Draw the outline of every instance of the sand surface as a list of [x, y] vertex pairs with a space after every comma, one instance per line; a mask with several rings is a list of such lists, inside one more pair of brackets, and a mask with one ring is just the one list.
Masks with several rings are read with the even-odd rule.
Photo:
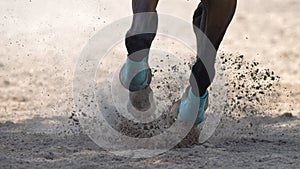
[[[300, 45], [299, 41], [300, 35], [300, 2], [296, 0], [287, 0], [283, 2], [278, 0], [267, 0], [239, 1], [236, 14], [220, 48], [219, 55], [224, 62], [228, 79], [228, 106], [215, 133], [206, 143], [184, 148], [177, 148], [155, 157], [146, 159], [134, 159], [116, 156], [100, 148], [83, 133], [74, 116], [77, 112], [73, 102], [72, 91], [73, 78], [76, 64], [82, 50], [89, 40], [100, 30], [114, 21], [130, 14], [130, 1], [112, 2], [108, 0], [89, 0], [63, 1], [55, 0], [39, 1], [32, 0], [28, 1], [0, 1], [0, 143], [0, 168], [146, 168], [299, 168], [300, 150], [300, 70]], [[169, 14], [189, 21], [197, 2], [192, 1], [172, 0], [172, 5], [167, 1], [160, 1], [158, 12]], [[169, 51], [181, 58], [185, 57], [189, 62], [193, 56], [182, 47], [172, 46], [172, 40], [155, 39], [154, 48]], [[122, 44], [117, 46], [114, 55], [122, 55], [125, 50]], [[153, 77], [161, 78], [158, 74]]]

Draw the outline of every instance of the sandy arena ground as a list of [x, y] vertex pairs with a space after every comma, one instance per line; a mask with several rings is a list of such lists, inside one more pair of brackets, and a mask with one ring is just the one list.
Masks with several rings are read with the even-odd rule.
[[[72, 92], [72, 85], [76, 62], [83, 48], [91, 37], [108, 24], [124, 16], [130, 15], [130, 1], [122, 1], [114, 2], [107, 0], [49, 0], [45, 1], [30, 0], [26, 1], [0, 1], [0, 137], [0, 168], [80, 168], [84, 169], [93, 168], [187, 168], [300, 168], [300, 72], [300, 42], [300, 2], [296, 0], [281, 1], [277, 0], [240, 0], [235, 16], [220, 48], [220, 52], [228, 73], [228, 107], [219, 126], [214, 134], [206, 143], [185, 148], [176, 148], [158, 156], [146, 159], [134, 159], [116, 156], [109, 153], [99, 147], [84, 134], [71, 116], [77, 113], [73, 103]], [[189, 21], [197, 2], [192, 1], [172, 0], [172, 4], [168, 1], [160, 1], [158, 12], [170, 14]], [[167, 48], [182, 56], [188, 55], [183, 48], [170, 47], [167, 42], [160, 42], [156, 39], [154, 47], [159, 48]], [[239, 60], [242, 54], [244, 59]]]

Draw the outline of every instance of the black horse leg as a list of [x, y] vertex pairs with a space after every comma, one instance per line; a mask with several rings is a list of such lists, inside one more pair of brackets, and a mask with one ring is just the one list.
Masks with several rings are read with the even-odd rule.
[[132, 7], [134, 16], [133, 17], [133, 21], [131, 27], [127, 32], [125, 42], [128, 53], [128, 57], [132, 60], [136, 61], [140, 61], [141, 60], [148, 56], [150, 47], [151, 47], [152, 42], [155, 37], [157, 29], [158, 19], [157, 12], [156, 14], [156, 9], [158, 2], [158, 0], [132, 0]]
[[235, 11], [237, 0], [202, 0], [202, 1], [197, 8], [194, 14], [193, 20], [194, 28], [195, 33], [197, 38], [197, 60], [192, 69], [192, 73], [190, 77], [190, 83], [192, 87], [193, 93], [200, 96], [204, 94], [214, 78], [215, 72], [214, 66], [216, 54], [220, 44], [231, 21]]

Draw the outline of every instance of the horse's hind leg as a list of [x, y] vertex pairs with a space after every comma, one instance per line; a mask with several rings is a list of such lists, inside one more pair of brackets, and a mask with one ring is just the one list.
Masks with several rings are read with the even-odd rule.
[[[131, 59], [135, 61], [139, 61], [147, 57], [148, 57], [149, 51], [150, 48], [153, 40], [156, 34], [158, 21], [158, 17], [156, 11], [157, 3], [158, 5], [158, 0], [132, 0], [132, 8], [134, 16], [133, 17], [133, 21], [131, 27], [128, 31], [127, 33], [125, 42], [128, 53], [128, 57]], [[138, 52], [135, 54], [133, 53]]]
[[190, 83], [192, 87], [194, 94], [199, 95], [203, 95], [207, 89], [210, 85], [214, 77], [215, 73], [214, 64], [217, 51], [222, 40], [235, 12], [237, 0], [202, 0], [195, 12], [193, 19], [194, 29], [197, 39], [197, 60], [192, 69], [192, 74], [190, 78]]

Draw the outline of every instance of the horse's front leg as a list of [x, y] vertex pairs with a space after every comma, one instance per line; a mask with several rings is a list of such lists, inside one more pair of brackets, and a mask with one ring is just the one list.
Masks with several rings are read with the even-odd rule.
[[132, 0], [132, 5], [133, 13], [136, 14], [134, 13], [149, 12], [154, 12], [156, 11], [157, 3], [158, 5], [158, 0]]
[[193, 89], [193, 93], [199, 95], [203, 95], [213, 80], [215, 75], [215, 71], [214, 66], [216, 54], [220, 44], [231, 21], [235, 12], [237, 0], [202, 0], [194, 14], [193, 20], [194, 28], [197, 39], [197, 60], [192, 69], [192, 73], [190, 79], [190, 83]]
[[120, 80], [123, 86], [131, 91], [129, 95], [131, 103], [135, 108], [141, 111], [148, 110], [151, 106], [151, 102], [150, 95], [153, 99], [152, 91], [150, 87], [150, 84], [152, 76], [151, 70], [148, 63], [148, 58], [151, 45], [155, 37], [157, 30], [158, 21], [158, 17], [156, 11], [156, 7], [159, 0], [132, 0], [133, 17], [133, 21], [131, 26], [126, 35], [125, 43], [128, 53], [125, 64], [123, 66], [119, 74]]
[[205, 18], [204, 32], [206, 35], [210, 40], [217, 50], [219, 46], [232, 19], [234, 15], [237, 3], [237, 0], [202, 0], [204, 8]]
[[[148, 57], [150, 47], [154, 38], [156, 34], [158, 22], [158, 17], [156, 12], [156, 8], [158, 3], [158, 0], [132, 0], [132, 8], [134, 16], [133, 17], [133, 21], [131, 27], [128, 31], [126, 37], [126, 46], [128, 53], [128, 57], [133, 60], [138, 61], [139, 61], [147, 57]], [[137, 54], [133, 54], [136, 53], [137, 52]]]

